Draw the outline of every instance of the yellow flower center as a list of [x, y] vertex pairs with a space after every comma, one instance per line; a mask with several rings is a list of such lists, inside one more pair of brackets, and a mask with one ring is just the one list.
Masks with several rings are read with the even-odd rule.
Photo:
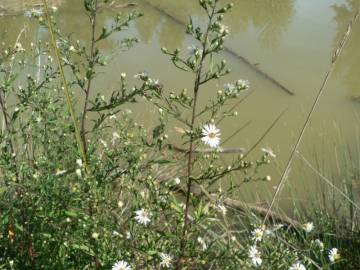
[[208, 134], [208, 137], [212, 139], [216, 138], [217, 134], [213, 132], [212, 132]]

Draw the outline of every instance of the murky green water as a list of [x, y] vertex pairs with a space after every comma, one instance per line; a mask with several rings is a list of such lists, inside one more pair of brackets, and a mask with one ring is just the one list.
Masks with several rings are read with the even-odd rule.
[[[269, 183], [253, 183], [245, 185], [239, 196], [246, 200], [264, 201], [274, 190], [284, 165], [331, 61], [331, 56], [349, 21], [360, 4], [360, 0], [234, 0], [235, 6], [226, 21], [231, 33], [226, 45], [228, 49], [220, 56], [227, 60], [233, 71], [230, 76], [202, 89], [202, 102], [206, 101], [226, 82], [241, 78], [250, 80], [252, 94], [238, 109], [239, 116], [222, 123], [220, 127], [224, 138], [248, 121], [252, 123], [223, 147], [250, 147], [263, 133], [280, 112], [287, 108], [286, 114], [259, 146], [272, 148], [277, 155], [276, 163], [270, 166], [267, 173], [271, 174], [273, 181]], [[205, 17], [195, 0], [133, 0], [138, 4], [137, 8], [144, 12], [145, 16], [136, 22], [127, 33], [114, 36], [101, 46], [113, 57], [103, 76], [96, 80], [96, 91], [102, 91], [105, 96], [117, 85], [121, 71], [132, 74], [145, 70], [162, 81], [166, 89], [179, 90], [185, 87], [191, 88], [191, 77], [175, 69], [160, 51], [161, 47], [186, 49], [193, 42], [184, 32], [184, 28], [181, 22], [186, 22], [190, 14], [200, 23]], [[339, 61], [330, 82], [308, 129], [300, 150], [316, 167], [327, 168], [328, 172], [337, 167], [336, 154], [340, 155], [345, 141], [354, 152], [359, 154], [359, 121], [360, 103], [354, 101], [360, 94], [360, 22], [354, 26], [351, 39]], [[310, 194], [317, 196], [319, 190], [315, 188], [321, 181], [296, 158], [289, 179], [291, 190], [283, 192], [283, 206], [287, 207], [287, 199], [293, 195], [299, 199], [308, 199]], [[75, 32], [76, 37], [83, 42], [89, 40], [89, 26], [82, 10], [82, 0], [64, 0], [59, 10], [59, 22], [64, 32]], [[47, 39], [47, 33], [24, 17], [21, 11], [18, 16], [10, 16], [0, 17], [0, 33], [7, 32], [5, 41], [15, 40], [19, 30], [25, 24], [31, 24], [25, 36], [26, 40]], [[147, 105], [139, 104], [132, 108], [137, 118], [148, 126], [156, 122], [156, 113]], [[291, 96], [240, 59], [233, 56], [229, 50], [245, 58], [296, 94]], [[129, 52], [120, 52], [118, 42], [123, 36], [138, 36], [142, 42]], [[100, 24], [110, 24], [110, 14], [117, 10], [106, 10], [100, 15]], [[176, 143], [175, 133], [170, 131], [174, 143]], [[338, 180], [337, 185], [343, 185]]]

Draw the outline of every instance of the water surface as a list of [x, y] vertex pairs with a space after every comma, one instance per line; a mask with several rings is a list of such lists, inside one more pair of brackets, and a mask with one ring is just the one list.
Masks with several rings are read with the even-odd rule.
[[[220, 125], [224, 139], [246, 122], [252, 121], [248, 127], [223, 146], [248, 148], [255, 143], [271, 123], [283, 110], [287, 110], [279, 123], [268, 135], [253, 156], [260, 156], [260, 147], [271, 147], [277, 155], [275, 164], [270, 165], [265, 173], [271, 175], [273, 180], [268, 183], [251, 183], [243, 186], [238, 196], [247, 201], [265, 201], [274, 191], [283, 168], [323, 79], [330, 65], [331, 57], [348, 23], [359, 6], [360, 0], [260, 0], [234, 0], [235, 7], [228, 15], [225, 22], [229, 27], [231, 34], [226, 43], [228, 50], [244, 57], [292, 91], [296, 94], [291, 96], [245, 63], [228, 52], [224, 52], [220, 57], [226, 59], [233, 71], [231, 75], [201, 89], [201, 103], [203, 104], [228, 82], [242, 78], [250, 81], [253, 94], [237, 109], [238, 117], [227, 120]], [[96, 80], [95, 92], [100, 90], [106, 97], [119, 82], [119, 73], [124, 72], [130, 75], [145, 70], [163, 83], [166, 89], [179, 91], [183, 88], [191, 89], [193, 77], [175, 69], [160, 51], [161, 47], [186, 49], [194, 41], [184, 33], [184, 27], [182, 23], [187, 21], [190, 15], [201, 25], [206, 18], [195, 0], [172, 1], [166, 0], [137, 0], [137, 8], [146, 15], [134, 23], [128, 32], [112, 36], [110, 40], [101, 45], [108, 53], [112, 60], [104, 71], [104, 75]], [[360, 104], [355, 101], [360, 95], [360, 23], [354, 25], [352, 37], [339, 61], [307, 131], [300, 149], [304, 156], [317, 167], [326, 168], [329, 173], [336, 166], [336, 153], [340, 153], [345, 141], [355, 154], [359, 154], [359, 120]], [[288, 187], [282, 194], [282, 204], [284, 208], [292, 206], [286, 204], [291, 195], [300, 200], [307, 200], [316, 196], [320, 191], [318, 185], [321, 181], [296, 158], [288, 180]], [[90, 29], [80, 0], [62, 0], [59, 9], [59, 24], [64, 32], [73, 33], [82, 42], [88, 42], [90, 38]], [[19, 31], [25, 24], [30, 24], [24, 39], [29, 40], [48, 39], [47, 32], [23, 16], [23, 10], [19, 10], [11, 16], [0, 17], [0, 33], [6, 32], [5, 42], [14, 41]], [[141, 103], [131, 108], [138, 120], [149, 126], [156, 123], [156, 112], [151, 106]], [[129, 52], [124, 52], [119, 49], [119, 41], [125, 36], [136, 36], [142, 41]], [[111, 15], [120, 10], [104, 10], [99, 17], [99, 24], [111, 24]], [[176, 133], [170, 128], [170, 140], [176, 144]], [[342, 187], [342, 179], [334, 183]], [[359, 180], [354, 180], [358, 188]]]

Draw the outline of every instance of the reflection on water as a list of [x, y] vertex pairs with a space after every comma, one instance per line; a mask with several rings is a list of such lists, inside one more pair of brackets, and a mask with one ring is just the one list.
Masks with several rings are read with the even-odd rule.
[[170, 49], [173, 49], [181, 47], [186, 35], [183, 30], [183, 26], [179, 24], [174, 22], [169, 16], [164, 16], [159, 10], [152, 8], [152, 6], [146, 3], [144, 3], [141, 10], [146, 15], [141, 19], [135, 22], [138, 33], [139, 32], [141, 40], [147, 43], [149, 43], [156, 33], [159, 40], [161, 47], [166, 47]]
[[[359, 48], [360, 40], [360, 24], [358, 23], [354, 25], [351, 39], [342, 55], [339, 59], [337, 65], [336, 74], [346, 87], [347, 91], [352, 98], [359, 99], [360, 97], [360, 78], [359, 74], [360, 66], [360, 52]], [[359, 8], [360, 6], [360, 0], [347, 0], [346, 3], [333, 5], [332, 7], [335, 12], [334, 20], [336, 21], [337, 25], [337, 33], [335, 38], [334, 47], [336, 47], [341, 39], [343, 34], [347, 27], [349, 22]]]
[[[294, 0], [264, 0], [260, 1], [248, 0], [243, 0], [237, 2], [233, 9], [227, 15], [225, 22], [229, 27], [233, 35], [242, 32], [247, 32], [252, 26], [260, 30], [259, 36], [259, 40], [262, 45], [266, 47], [277, 47], [281, 41], [282, 35], [287, 29], [295, 12]], [[188, 19], [190, 10], [192, 17], [198, 17], [200, 20], [205, 18], [204, 15], [197, 2], [192, 0], [175, 1], [161, 0], [146, 0], [147, 5], [151, 5], [157, 8], [156, 14], [160, 15], [161, 10], [165, 13], [182, 22], [186, 23]], [[182, 43], [184, 36], [178, 36], [173, 39], [169, 37], [174, 35], [174, 31], [170, 16], [163, 16], [164, 21], [162, 21], [152, 12], [151, 11], [150, 18], [144, 20], [143, 23], [147, 22], [151, 24], [147, 25], [147, 30], [141, 29], [140, 32], [145, 35], [145, 40], [148, 40], [148, 36], [152, 34], [147, 31], [154, 31], [157, 25], [163, 22], [167, 26], [164, 27], [173, 29], [168, 31], [164, 30], [159, 32], [159, 39], [171, 42], [164, 42], [163, 45], [169, 44], [169, 48], [180, 47]]]
[[248, 31], [252, 26], [260, 30], [259, 40], [262, 45], [266, 47], [276, 47], [280, 44], [283, 33], [287, 30], [290, 23], [295, 13], [294, 0], [264, 0], [260, 1], [248, 0], [243, 0], [238, 2], [232, 12], [229, 13], [227, 22], [230, 26], [231, 30], [235, 33]]
[[136, 23], [136, 28], [140, 35], [140, 37], [143, 43], [144, 42], [149, 43], [153, 37], [156, 30], [161, 23], [162, 19], [157, 10], [151, 8], [147, 8], [146, 14], [142, 19], [138, 20], [136, 20], [135, 25]]

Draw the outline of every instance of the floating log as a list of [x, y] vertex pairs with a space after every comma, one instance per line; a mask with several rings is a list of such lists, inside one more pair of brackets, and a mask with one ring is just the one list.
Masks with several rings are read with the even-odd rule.
[[[295, 92], [293, 92], [267, 73], [259, 68], [257, 63], [253, 64], [246, 58], [240, 55], [231, 49], [227, 47], [224, 47], [224, 52], [232, 56], [241, 61], [251, 68], [254, 71], [263, 77], [271, 82], [285, 92], [290, 95], [295, 95]], [[152, 4], [147, 0], [145, 0], [146, 3], [153, 8], [179, 25], [186, 26], [186, 23], [185, 23], [159, 7]]]

